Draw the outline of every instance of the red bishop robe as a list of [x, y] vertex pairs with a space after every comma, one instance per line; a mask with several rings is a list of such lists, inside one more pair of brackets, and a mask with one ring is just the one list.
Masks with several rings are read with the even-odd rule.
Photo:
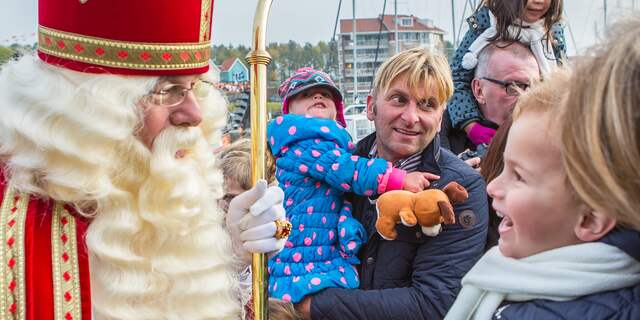
[[0, 172], [0, 319], [56, 320], [91, 319], [90, 281], [89, 272], [88, 252], [84, 239], [89, 222], [79, 215], [71, 206], [48, 199], [42, 199], [17, 192]]

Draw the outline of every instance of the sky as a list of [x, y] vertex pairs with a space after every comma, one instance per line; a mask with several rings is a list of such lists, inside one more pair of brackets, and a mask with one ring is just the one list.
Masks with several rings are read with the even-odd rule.
[[[287, 42], [291, 40], [302, 43], [307, 42], [330, 41], [340, 0], [273, 0], [267, 31], [267, 42]], [[604, 30], [604, 8], [606, 2], [608, 24], [623, 16], [631, 14], [633, 7], [640, 9], [640, 0], [564, 0], [565, 6], [566, 33], [569, 55], [580, 53], [595, 43]], [[258, 0], [215, 0], [214, 8], [213, 35], [214, 44], [249, 45], [254, 14]], [[7, 45], [14, 42], [35, 42], [35, 33], [37, 22], [37, 0], [2, 0], [3, 4], [0, 13], [0, 45]], [[445, 39], [452, 41], [454, 28], [452, 21], [451, 0], [397, 0], [398, 14], [412, 14], [419, 17], [433, 20], [434, 25], [446, 31]], [[375, 18], [382, 12], [384, 0], [355, 0], [356, 18]], [[465, 4], [478, 1], [454, 0], [455, 33], [459, 34], [460, 22], [472, 13], [469, 5], [465, 10]], [[351, 19], [353, 15], [352, 0], [343, 0], [340, 12], [340, 19]], [[394, 0], [387, 0], [386, 14], [394, 14]], [[466, 23], [463, 23], [462, 33], [466, 30]]]

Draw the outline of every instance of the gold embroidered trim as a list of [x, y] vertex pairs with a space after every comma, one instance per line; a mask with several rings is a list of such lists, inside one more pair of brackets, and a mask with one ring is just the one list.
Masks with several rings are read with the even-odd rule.
[[0, 291], [0, 319], [25, 319], [26, 315], [25, 310], [25, 263], [24, 240], [24, 229], [26, 214], [28, 203], [28, 196], [24, 196], [17, 193], [13, 187], [7, 185], [2, 204], [0, 208], [0, 244], [2, 248], [0, 252]]
[[170, 43], [166, 44], [125, 42], [85, 36], [56, 30], [39, 26], [39, 34], [38, 49], [42, 52], [54, 56], [71, 60], [102, 66], [144, 70], [173, 70], [190, 69], [208, 66], [211, 47], [210, 41], [202, 41], [198, 43]]
[[202, 0], [201, 14], [200, 27], [199, 41], [206, 41], [210, 40], [210, 26], [212, 17], [211, 16], [211, 12], [212, 0]]
[[71, 214], [66, 210], [62, 204], [56, 202], [53, 212], [51, 233], [53, 272], [54, 298], [54, 302], [55, 320], [81, 319], [81, 304], [80, 285], [76, 235], [76, 225], [75, 220]]

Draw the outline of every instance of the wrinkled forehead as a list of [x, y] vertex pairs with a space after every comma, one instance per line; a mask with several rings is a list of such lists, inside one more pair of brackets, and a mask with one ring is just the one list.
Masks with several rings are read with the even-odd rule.
[[489, 61], [489, 65], [487, 69], [488, 73], [493, 77], [500, 78], [510, 75], [515, 74], [534, 80], [539, 80], [540, 76], [539, 66], [533, 54], [517, 55], [507, 50], [497, 50], [492, 55]]

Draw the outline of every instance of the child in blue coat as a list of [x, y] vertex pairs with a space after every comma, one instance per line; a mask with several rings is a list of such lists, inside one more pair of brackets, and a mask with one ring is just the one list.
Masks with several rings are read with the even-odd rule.
[[[468, 18], [469, 28], [455, 54], [451, 63], [452, 75], [455, 89], [454, 94], [447, 106], [452, 125], [457, 128], [464, 129], [471, 141], [476, 145], [490, 142], [496, 131], [493, 127], [486, 127], [479, 123], [481, 116], [480, 109], [473, 95], [471, 84], [474, 77], [480, 51], [490, 43], [496, 41], [507, 42], [519, 41], [530, 48], [538, 63], [540, 71], [543, 77], [553, 70], [555, 66], [560, 64], [566, 55], [566, 50], [563, 26], [561, 22], [563, 0], [484, 0], [476, 12]], [[488, 81], [495, 80], [508, 82], [512, 79], [481, 79], [481, 81]]]
[[282, 252], [269, 260], [269, 296], [296, 303], [306, 296], [329, 287], [358, 288], [359, 282], [357, 271], [353, 265], [359, 263], [357, 256], [358, 250], [366, 240], [364, 227], [351, 215], [352, 206], [342, 198], [344, 193], [374, 196], [390, 190], [403, 189], [417, 192], [429, 186], [429, 179], [438, 179], [435, 175], [419, 172], [407, 173], [383, 159], [365, 159], [351, 154], [355, 147], [345, 127], [342, 95], [328, 75], [311, 68], [302, 68], [281, 85], [279, 92], [283, 100], [283, 115], [270, 123], [267, 128], [270, 148], [276, 160], [276, 177], [285, 193], [285, 206], [287, 217], [294, 228]]

